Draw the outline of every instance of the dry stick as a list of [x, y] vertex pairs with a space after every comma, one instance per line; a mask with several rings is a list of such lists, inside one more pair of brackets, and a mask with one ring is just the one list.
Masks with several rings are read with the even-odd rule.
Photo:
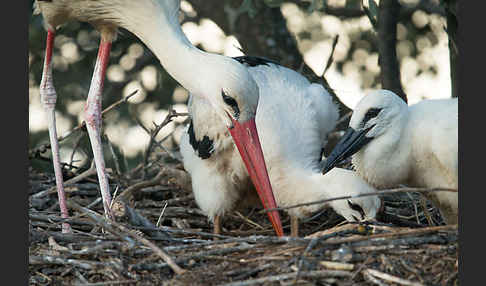
[[418, 282], [414, 282], [385, 273], [372, 269], [368, 268], [362, 271], [372, 276], [380, 278], [389, 282], [396, 283], [402, 285], [419, 286], [423, 286], [424, 284]]
[[162, 210], [160, 215], [159, 216], [158, 220], [156, 224], [156, 227], [159, 227], [161, 222], [162, 222], [162, 217], [168, 204], [167, 201], [166, 202]]
[[161, 169], [155, 177], [149, 180], [140, 182], [130, 186], [123, 191], [118, 197], [114, 199], [115, 203], [114, 204], [118, 202], [128, 202], [131, 197], [132, 197], [133, 193], [143, 188], [159, 185], [162, 178], [164, 177], [165, 173], [165, 169]]
[[332, 64], [333, 62], [333, 57], [335, 49], [336, 46], [338, 41], [339, 35], [336, 35], [333, 41], [331, 53], [329, 57], [325, 68], [322, 75], [323, 78], [325, 74]]
[[[242, 286], [255, 285], [273, 282], [277, 282], [288, 279], [297, 277], [297, 272], [291, 272], [293, 273], [282, 274], [273, 276], [269, 276], [256, 279], [252, 279], [243, 281], [238, 281], [224, 284], [221, 286]], [[352, 274], [348, 271], [330, 270], [319, 270], [315, 271], [301, 272], [300, 275], [303, 278], [312, 278], [333, 277], [348, 277]]]
[[135, 285], [140, 280], [120, 280], [116, 281], [111, 281], [99, 282], [89, 283], [75, 284], [75, 286], [79, 285], [80, 286], [102, 286], [107, 285], [126, 284], [131, 284]]
[[121, 175], [121, 169], [119, 163], [118, 157], [116, 155], [112, 144], [107, 134], [103, 134], [103, 135], [106, 139], [107, 144], [109, 148], [109, 150], [113, 158], [114, 164], [115, 164], [116, 176], [119, 178]]
[[384, 283], [380, 280], [373, 276], [368, 272], [362, 272], [364, 279], [376, 285], [381, 286], [389, 286], [389, 285]]
[[[191, 255], [179, 258], [174, 262], [182, 264], [194, 259], [203, 259], [209, 256], [219, 255], [223, 256], [234, 252], [243, 251], [251, 249], [257, 247], [256, 245], [251, 245], [246, 243], [242, 243], [241, 245], [233, 247], [228, 247], [198, 252]], [[129, 270], [152, 270], [165, 267], [169, 264], [167, 263], [158, 264], [154, 263], [148, 264], [139, 263], [130, 267], [129, 266]]]
[[[138, 92], [138, 90], [136, 90], [124, 98], [121, 99], [104, 109], [101, 114], [102, 116], [116, 107], [122, 103], [128, 102], [129, 97], [130, 98]], [[70, 136], [75, 133], [75, 131], [82, 129], [86, 124], [84, 120], [83, 122], [73, 129], [69, 131], [65, 134], [61, 136], [58, 137], [58, 142], [60, 142], [64, 140]], [[49, 142], [38, 147], [33, 150], [29, 151], [29, 154], [40, 152], [42, 153], [47, 149], [51, 147]]]
[[374, 239], [379, 238], [387, 238], [399, 236], [420, 235], [433, 232], [456, 230], [458, 229], [458, 225], [457, 224], [453, 225], [438, 226], [430, 227], [426, 227], [417, 229], [407, 230], [390, 233], [383, 233], [374, 235], [370, 235], [362, 237], [349, 237], [341, 239], [337, 239], [332, 241], [327, 241], [323, 243], [328, 244], [337, 244], [357, 242], [361, 241]]
[[294, 283], [295, 285], [300, 277], [300, 275], [301, 271], [304, 259], [305, 259], [305, 255], [310, 251], [312, 250], [312, 249], [317, 243], [319, 239], [320, 238], [312, 238], [311, 240], [304, 251], [301, 255], [298, 264], [298, 268], [296, 276], [294, 280]]
[[82, 260], [72, 259], [68, 259], [60, 257], [46, 255], [40, 256], [29, 255], [29, 265], [41, 265], [45, 264], [64, 265], [70, 265], [88, 270], [96, 269], [101, 267], [105, 267], [106, 265], [105, 263], [94, 261]]
[[[96, 169], [93, 160], [92, 163], [89, 169], [80, 174], [75, 177], [71, 178], [71, 179], [64, 182], [64, 186], [68, 186], [69, 185], [74, 184], [92, 175], [96, 174]], [[40, 198], [50, 194], [56, 193], [57, 191], [56, 186], [54, 186], [50, 188], [32, 195], [32, 198]]]
[[77, 150], [81, 143], [81, 138], [82, 140], [83, 136], [84, 135], [80, 134], [74, 144], [72, 152], [70, 158], [70, 165], [72, 166], [74, 162], [74, 156]]
[[393, 193], [408, 192], [429, 192], [440, 191], [457, 192], [457, 189], [441, 188], [430, 188], [432, 189], [424, 188], [397, 188], [395, 189], [383, 190], [376, 192], [367, 193], [349, 196], [343, 196], [326, 199], [321, 200], [313, 201], [306, 203], [297, 204], [285, 207], [280, 207], [262, 210], [264, 212], [268, 212], [278, 210], [284, 210], [299, 207], [311, 205], [316, 204], [320, 204], [331, 201], [344, 199], [348, 199], [369, 196], [373, 196], [377, 195]]
[[[160, 130], [169, 123], [171, 122], [174, 117], [181, 116], [186, 116], [189, 114], [187, 113], [178, 113], [172, 108], [174, 107], [170, 105], [169, 112], [161, 124], [157, 125], [154, 121], [153, 124], [155, 127], [155, 129], [149, 131], [147, 128], [142, 127], [148, 134], [150, 136], [150, 140], [148, 146], [144, 155], [144, 165], [148, 164], [148, 159], [151, 152], [155, 143], [157, 143], [156, 139], [155, 139]], [[141, 124], [140, 121], [139, 124]]]
[[[124, 226], [119, 224], [114, 221], [106, 222], [102, 216], [95, 212], [94, 212], [71, 201], [67, 204], [76, 210], [87, 215], [87, 217], [99, 224], [105, 229], [110, 232], [123, 238], [127, 235], [133, 238], [139, 242], [145, 245], [154, 251], [158, 256], [162, 258], [173, 271], [178, 274], [181, 274], [187, 271], [178, 266], [170, 256], [153, 243], [146, 239], [131, 231]], [[118, 230], [114, 229], [117, 228]]]
[[420, 201], [424, 214], [429, 224], [430, 225], [434, 225], [432, 217], [430, 212], [427, 207], [427, 202], [425, 197], [423, 196], [421, 196]]

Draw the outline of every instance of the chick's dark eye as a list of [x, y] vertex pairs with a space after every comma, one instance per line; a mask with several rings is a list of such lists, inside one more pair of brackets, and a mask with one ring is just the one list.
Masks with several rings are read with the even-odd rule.
[[224, 102], [232, 108], [234, 113], [233, 115], [235, 119], [238, 119], [240, 112], [238, 105], [235, 99], [227, 94], [225, 91], [222, 91], [222, 97]]
[[364, 119], [363, 118], [363, 123], [364, 123], [371, 119], [375, 117], [380, 113], [381, 109], [379, 108], [370, 108], [366, 113]]
[[361, 206], [359, 204], [355, 204], [353, 203], [349, 200], [347, 201], [350, 208], [360, 213], [361, 217], [361, 219], [365, 220], [365, 213]]

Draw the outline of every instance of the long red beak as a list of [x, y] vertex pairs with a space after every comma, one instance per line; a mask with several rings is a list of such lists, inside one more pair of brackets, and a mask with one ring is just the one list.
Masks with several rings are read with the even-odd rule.
[[[255, 120], [251, 119], [243, 123], [240, 123], [232, 118], [233, 126], [229, 130], [238, 149], [247, 169], [252, 181], [255, 186], [259, 196], [265, 209], [277, 208], [277, 206], [268, 175], [256, 127]], [[275, 231], [278, 236], [283, 236], [283, 229], [278, 211], [275, 210], [267, 213]]]

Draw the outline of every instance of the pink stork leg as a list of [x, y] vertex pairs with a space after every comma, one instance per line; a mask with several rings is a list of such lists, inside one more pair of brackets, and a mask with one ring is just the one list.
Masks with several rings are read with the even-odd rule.
[[85, 109], [85, 116], [86, 124], [93, 152], [102, 197], [105, 216], [111, 219], [113, 218], [110, 207], [111, 202], [111, 198], [108, 181], [105, 168], [105, 163], [103, 155], [100, 133], [101, 124], [102, 120], [101, 115], [101, 105], [103, 84], [104, 84], [105, 73], [109, 58], [111, 46], [111, 40], [106, 40], [102, 33], [102, 35], [98, 55], [88, 95], [87, 102]]
[[[41, 103], [43, 106], [46, 114], [50, 139], [53, 164], [55, 174], [58, 197], [62, 218], [68, 218], [68, 212], [66, 204], [65, 192], [64, 192], [62, 172], [60, 165], [59, 146], [57, 138], [55, 115], [55, 107], [57, 96], [52, 79], [52, 55], [55, 32], [49, 29], [48, 31], [44, 64], [42, 78], [40, 86]], [[62, 232], [67, 233], [71, 232], [71, 226], [67, 223], [62, 223]]]

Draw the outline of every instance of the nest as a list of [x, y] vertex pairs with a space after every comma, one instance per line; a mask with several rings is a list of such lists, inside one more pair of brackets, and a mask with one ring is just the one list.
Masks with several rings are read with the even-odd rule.
[[[458, 225], [444, 226], [438, 211], [416, 192], [384, 194], [385, 212], [395, 219], [384, 222], [364, 224], [348, 223], [330, 209], [325, 209], [300, 223], [300, 238], [276, 237], [265, 213], [257, 208], [228, 213], [222, 223], [222, 235], [213, 234], [211, 224], [195, 203], [188, 174], [184, 171], [181, 164], [167, 153], [160, 153], [145, 164], [121, 175], [108, 170], [114, 197], [113, 209], [116, 219], [112, 221], [104, 220], [96, 174], [90, 169], [74, 174], [66, 174], [66, 188], [71, 218], [64, 220], [60, 218], [54, 176], [29, 169], [30, 194], [29, 199], [29, 284], [35, 285], [298, 285], [456, 285], [458, 281]], [[281, 211], [284, 230], [289, 234], [290, 218]], [[73, 233], [61, 234], [61, 222], [69, 222]]]

